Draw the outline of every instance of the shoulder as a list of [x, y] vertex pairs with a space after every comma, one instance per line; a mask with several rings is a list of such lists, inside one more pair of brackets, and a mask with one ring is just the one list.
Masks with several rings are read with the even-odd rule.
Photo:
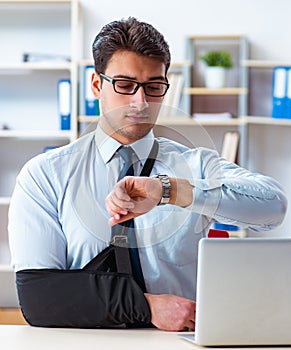
[[176, 141], [167, 138], [161, 137], [157, 137], [156, 140], [158, 141], [159, 145], [159, 150], [164, 153], [164, 152], [169, 151], [180, 153], [183, 153], [191, 149], [185, 145]]
[[81, 158], [85, 158], [87, 154], [84, 154], [84, 151], [89, 151], [90, 147], [94, 141], [94, 133], [90, 133], [66, 145], [52, 149], [47, 152], [39, 154], [32, 158], [24, 165], [19, 174], [18, 178], [24, 178], [28, 176], [34, 178], [34, 179], [49, 178], [53, 177], [56, 172], [59, 176], [70, 171], [70, 169], [73, 169]]
[[187, 145], [176, 141], [162, 137], [157, 137], [159, 138], [156, 138], [159, 144], [160, 155], [161, 154], [165, 155], [169, 152], [174, 153], [172, 154], [182, 155], [185, 157], [198, 157], [206, 160], [213, 157], [217, 158], [219, 155], [217, 151], [217, 150], [204, 147], [196, 147], [195, 145], [191, 145], [190, 141], [184, 140]]

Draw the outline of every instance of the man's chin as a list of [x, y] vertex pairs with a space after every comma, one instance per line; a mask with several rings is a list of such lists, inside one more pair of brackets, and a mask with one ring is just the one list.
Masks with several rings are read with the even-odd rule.
[[117, 131], [117, 133], [123, 137], [124, 137], [133, 141], [139, 140], [140, 139], [147, 135], [150, 132], [154, 125], [153, 123], [138, 123], [134, 124], [128, 125]]

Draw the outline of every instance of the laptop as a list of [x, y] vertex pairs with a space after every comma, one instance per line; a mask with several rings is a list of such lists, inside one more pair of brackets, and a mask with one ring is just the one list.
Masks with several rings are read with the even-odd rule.
[[17, 295], [15, 279], [15, 273], [9, 266], [5, 265], [0, 265], [0, 308], [18, 308], [19, 304]]
[[195, 333], [181, 334], [182, 337], [202, 346], [241, 346], [291, 345], [291, 239], [285, 238], [232, 238], [228, 239], [220, 238], [211, 239], [204, 238], [199, 243], [198, 262], [196, 312]]

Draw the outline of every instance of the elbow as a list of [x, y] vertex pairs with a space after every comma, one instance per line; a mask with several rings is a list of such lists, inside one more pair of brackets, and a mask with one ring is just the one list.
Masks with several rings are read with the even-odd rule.
[[277, 226], [281, 225], [286, 215], [288, 206], [288, 201], [286, 196], [282, 194], [279, 198], [277, 208], [276, 206], [277, 218]]
[[253, 231], [267, 231], [275, 229], [281, 225], [285, 218], [288, 206], [288, 201], [285, 195], [281, 195], [276, 197], [276, 198], [269, 201], [268, 206], [263, 209], [263, 207], [261, 212], [256, 212], [258, 220], [262, 224], [256, 225], [257, 224], [250, 225], [249, 229]]

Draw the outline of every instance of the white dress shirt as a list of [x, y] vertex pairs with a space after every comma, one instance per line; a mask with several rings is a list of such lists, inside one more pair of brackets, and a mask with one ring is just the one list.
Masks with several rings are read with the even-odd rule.
[[[121, 145], [97, 127], [96, 131], [86, 135], [68, 145], [37, 156], [29, 161], [20, 172], [11, 201], [9, 212], [9, 237], [12, 259], [12, 265], [15, 270], [50, 268], [55, 269], [78, 269], [83, 267], [109, 244], [111, 237], [111, 229], [108, 223], [109, 216], [105, 207], [105, 200], [115, 183], [123, 164], [121, 159], [115, 152]], [[169, 293], [195, 299], [197, 247], [200, 238], [206, 236], [213, 219], [256, 231], [272, 229], [281, 223], [285, 214], [287, 202], [280, 185], [272, 178], [250, 172], [226, 161], [218, 156], [217, 151], [201, 148], [192, 149], [165, 138], [158, 138], [159, 152], [151, 174], [166, 174], [173, 177], [188, 179], [193, 186], [194, 201], [188, 208], [182, 208], [172, 205], [157, 206], [148, 213], [135, 219], [136, 236], [140, 249], [140, 258], [148, 293]], [[134, 173], [139, 174], [148, 156], [155, 137], [151, 131], [147, 136], [131, 145], [137, 156]]]

